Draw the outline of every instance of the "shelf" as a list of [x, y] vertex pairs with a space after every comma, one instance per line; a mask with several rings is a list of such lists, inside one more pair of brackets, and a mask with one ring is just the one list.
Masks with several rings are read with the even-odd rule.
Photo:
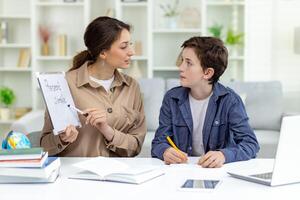
[[155, 71], [178, 71], [179, 70], [178, 67], [174, 66], [157, 66], [152, 69]]
[[0, 120], [0, 124], [5, 125], [9, 125], [15, 122], [17, 120], [13, 119], [8, 119], [10, 120]]
[[131, 60], [148, 60], [147, 56], [133, 56], [132, 55]]
[[217, 0], [219, 1], [208, 1], [206, 4], [206, 5], [211, 6], [230, 6], [241, 5], [239, 6], [245, 5], [245, 2], [243, 1], [233, 1], [225, 0], [221, 1]]
[[42, 61], [65, 61], [63, 60], [67, 61], [71, 60], [73, 57], [71, 56], [39, 56], [35, 59]]
[[20, 67], [0, 67], [0, 71], [5, 72], [30, 72], [32, 71], [31, 67], [25, 67], [27, 68], [23, 67], [24, 68]]
[[201, 33], [201, 29], [155, 29], [154, 28], [153, 33]]
[[121, 2], [121, 6], [126, 7], [146, 7], [147, 6], [147, 2]]
[[16, 19], [20, 20], [18, 19], [23, 20], [29, 20], [30, 18], [30, 16], [28, 15], [0, 15], [0, 19]]
[[244, 56], [229, 56], [229, 60], [244, 60]]
[[35, 4], [37, 5], [35, 6], [56, 6], [61, 7], [59, 6], [66, 7], [71, 7], [80, 6], [84, 6], [84, 3], [82, 2], [39, 2]]
[[25, 44], [11, 43], [8, 43], [4, 44], [0, 44], [0, 48], [31, 48], [31, 45], [29, 44]]

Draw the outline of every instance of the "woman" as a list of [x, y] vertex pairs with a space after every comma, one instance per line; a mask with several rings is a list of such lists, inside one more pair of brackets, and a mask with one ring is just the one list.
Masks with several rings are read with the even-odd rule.
[[130, 26], [116, 19], [105, 17], [98, 17], [90, 23], [86, 29], [84, 36], [84, 41], [87, 49], [75, 56], [73, 60], [73, 66], [66, 74], [66, 78], [76, 107], [84, 111], [87, 116], [78, 115], [83, 127], [77, 128], [71, 125], [67, 127], [64, 132], [56, 136], [52, 133], [53, 127], [49, 118], [48, 112], [46, 110], [43, 132], [40, 142], [45, 151], [48, 151], [50, 155], [65, 156], [78, 156], [82, 157], [99, 156], [135, 156], [140, 152], [146, 132], [146, 126], [143, 103], [138, 83], [130, 77], [119, 72], [117, 68], [125, 69], [129, 67], [131, 57], [134, 53], [131, 46], [130, 39]]
[[[225, 163], [254, 158], [259, 149], [258, 143], [253, 131], [249, 125], [247, 115], [241, 99], [233, 90], [225, 87], [217, 81], [224, 72], [227, 67], [228, 53], [222, 41], [216, 38], [208, 37], [193, 37], [183, 43], [183, 49], [180, 56], [180, 63], [179, 67], [180, 75], [180, 87], [176, 87], [168, 91], [165, 96], [161, 108], [159, 120], [159, 127], [152, 142], [152, 156], [164, 160], [166, 164], [187, 162], [187, 156], [202, 156], [197, 163], [203, 167], [210, 167], [208, 168], [220, 167]], [[180, 150], [172, 147], [165, 138], [169, 135]]]

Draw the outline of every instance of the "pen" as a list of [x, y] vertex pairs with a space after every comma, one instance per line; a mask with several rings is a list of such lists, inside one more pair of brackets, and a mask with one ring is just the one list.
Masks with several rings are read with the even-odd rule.
[[74, 109], [76, 111], [82, 115], [86, 117], [88, 116], [88, 113], [85, 113], [79, 109], [69, 104], [67, 106], [70, 108]]
[[167, 138], [167, 140], [172, 147], [177, 151], [179, 152], [177, 153], [179, 153], [184, 157], [186, 157], [175, 144], [171, 139], [170, 136], [165, 137]]

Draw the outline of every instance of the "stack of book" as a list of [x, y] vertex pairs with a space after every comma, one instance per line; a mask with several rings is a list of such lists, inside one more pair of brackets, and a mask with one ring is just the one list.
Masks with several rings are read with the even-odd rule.
[[0, 183], [45, 183], [54, 182], [59, 175], [60, 165], [60, 159], [56, 157], [48, 157], [48, 153], [44, 152], [42, 148], [28, 148], [24, 149], [0, 150]]

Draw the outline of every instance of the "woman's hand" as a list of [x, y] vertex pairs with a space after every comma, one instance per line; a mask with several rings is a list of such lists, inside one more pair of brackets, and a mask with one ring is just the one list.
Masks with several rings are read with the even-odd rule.
[[86, 120], [85, 124], [89, 124], [97, 128], [101, 128], [106, 126], [107, 125], [107, 120], [106, 111], [102, 109], [96, 108], [91, 108], [93, 109], [87, 109], [83, 112], [88, 114], [87, 118], [86, 116]]
[[168, 147], [170, 148], [166, 149], [163, 155], [164, 162], [167, 164], [186, 163], [188, 159], [187, 154], [181, 151], [178, 151], [172, 147]]
[[61, 140], [62, 141], [68, 143], [72, 143], [77, 139], [78, 133], [78, 132], [74, 125], [71, 125], [67, 126], [64, 132], [60, 134], [59, 135], [59, 136]]
[[225, 158], [224, 154], [220, 151], [210, 151], [205, 154], [206, 155], [201, 156], [200, 161], [199, 159], [198, 164], [205, 168], [218, 168], [222, 167], [225, 162]]
[[109, 126], [107, 122], [107, 118], [106, 111], [102, 109], [96, 108], [91, 108], [93, 109], [87, 109], [83, 112], [88, 114], [87, 118], [86, 116], [86, 120], [85, 124], [89, 124], [98, 129], [104, 136], [108, 141], [111, 141], [113, 138], [114, 134], [114, 130]]

